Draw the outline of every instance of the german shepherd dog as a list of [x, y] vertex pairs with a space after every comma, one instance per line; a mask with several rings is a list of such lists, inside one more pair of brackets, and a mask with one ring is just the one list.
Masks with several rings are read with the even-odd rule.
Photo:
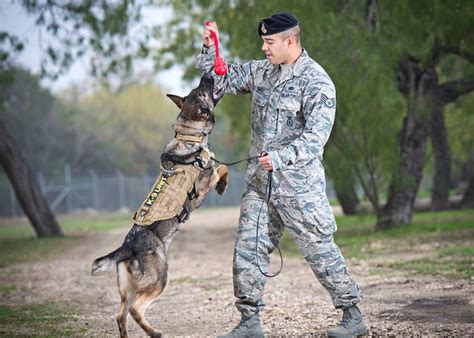
[[[118, 286], [121, 300], [120, 310], [116, 318], [121, 337], [128, 337], [127, 318], [129, 312], [141, 328], [151, 337], [160, 337], [161, 333], [151, 326], [144, 316], [147, 307], [161, 295], [167, 283], [167, 249], [172, 239], [179, 229], [179, 223], [185, 221], [177, 216], [170, 219], [157, 221], [147, 226], [140, 226], [135, 223], [125, 238], [124, 242], [119, 248], [105, 256], [94, 260], [92, 267], [92, 274], [97, 275], [116, 266]], [[170, 162], [184, 164], [191, 164], [195, 162], [203, 147], [207, 147], [208, 138], [207, 134], [214, 124], [214, 108], [221, 96], [215, 98], [214, 89], [214, 81], [211, 75], [205, 74], [202, 78], [198, 87], [192, 90], [189, 95], [183, 98], [173, 95], [167, 95], [180, 109], [175, 129], [182, 133], [196, 133], [204, 124], [208, 127], [204, 137], [201, 142], [186, 142], [175, 138], [167, 144], [161, 157], [162, 166]], [[214, 169], [215, 161], [211, 158], [212, 164], [201, 171], [195, 184], [195, 189], [197, 197], [196, 208], [200, 205], [209, 191], [215, 187], [220, 195], [225, 191], [228, 181], [228, 171], [226, 165], [221, 165]], [[191, 210], [188, 198], [185, 206], [188, 216]]]

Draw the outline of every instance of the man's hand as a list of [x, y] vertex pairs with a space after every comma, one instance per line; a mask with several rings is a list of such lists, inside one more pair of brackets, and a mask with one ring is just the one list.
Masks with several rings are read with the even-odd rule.
[[212, 38], [210, 30], [211, 32], [211, 30], [215, 32], [217, 37], [218, 38], [219, 38], [219, 34], [216, 22], [214, 21], [210, 22], [209, 23], [209, 24], [205, 26], [205, 30], [203, 31], [202, 36], [203, 44], [208, 48], [214, 45], [214, 41]]
[[266, 170], [270, 172], [271, 171], [273, 171], [273, 168], [270, 155], [269, 155], [265, 152], [263, 152], [258, 159], [261, 166]]

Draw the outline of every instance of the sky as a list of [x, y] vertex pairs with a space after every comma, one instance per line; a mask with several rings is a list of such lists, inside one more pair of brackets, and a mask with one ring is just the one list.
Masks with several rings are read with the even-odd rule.
[[[19, 3], [19, 0], [0, 0], [0, 31], [7, 31], [17, 36], [24, 44], [24, 50], [19, 54], [18, 63], [33, 72], [38, 75], [40, 67], [40, 56], [48, 38], [47, 33], [36, 26], [33, 18], [29, 16]], [[50, 89], [54, 92], [59, 92], [64, 89], [73, 84], [79, 84], [90, 80], [89, 71], [89, 63], [86, 55], [80, 59], [76, 60], [68, 72], [54, 81], [48, 80], [43, 80], [42, 84]], [[162, 71], [156, 75], [155, 80], [166, 92], [172, 93], [180, 95], [188, 92], [190, 88], [190, 84], [184, 83], [181, 79], [183, 72], [181, 68], [177, 66], [167, 71]], [[151, 24], [170, 19], [173, 14], [170, 9], [162, 8], [147, 8], [143, 14], [143, 24]], [[142, 64], [139, 66], [151, 69], [151, 63], [147, 64]], [[201, 36], [197, 33], [197, 38]]]

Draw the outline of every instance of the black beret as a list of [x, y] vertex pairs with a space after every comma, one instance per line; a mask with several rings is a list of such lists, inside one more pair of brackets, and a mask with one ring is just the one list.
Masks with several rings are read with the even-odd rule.
[[261, 20], [259, 24], [258, 31], [259, 35], [262, 36], [271, 35], [282, 32], [299, 25], [298, 20], [292, 14], [285, 12], [281, 12], [283, 13], [278, 13], [273, 15], [268, 18]]

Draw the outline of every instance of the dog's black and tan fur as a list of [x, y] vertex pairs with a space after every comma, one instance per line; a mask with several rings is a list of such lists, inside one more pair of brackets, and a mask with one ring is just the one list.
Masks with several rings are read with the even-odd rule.
[[[160, 337], [160, 333], [148, 323], [144, 316], [147, 307], [161, 295], [167, 283], [167, 249], [169, 244], [179, 228], [180, 221], [177, 216], [167, 220], [157, 221], [148, 226], [133, 225], [126, 237], [121, 247], [107, 255], [97, 259], [93, 262], [92, 275], [100, 274], [116, 266], [118, 285], [121, 301], [120, 312], [116, 315], [121, 337], [126, 337], [128, 333], [127, 328], [127, 317], [129, 312], [139, 326], [149, 335], [153, 337]], [[207, 134], [214, 124], [214, 107], [218, 100], [213, 96], [214, 82], [212, 76], [204, 75], [198, 87], [192, 90], [190, 94], [184, 98], [172, 95], [168, 95], [180, 109], [175, 129], [178, 133], [189, 134], [205, 131], [205, 136], [201, 142], [189, 142], [181, 141], [175, 138], [167, 144], [161, 157], [162, 165], [169, 163], [193, 163], [203, 147], [207, 147], [208, 138]], [[207, 193], [215, 187], [219, 194], [223, 193], [227, 186], [228, 174], [227, 167], [221, 165], [214, 169], [214, 165], [200, 173], [195, 185], [197, 199], [196, 203], [197, 207], [202, 203]], [[187, 212], [191, 211], [189, 199], [184, 207]]]

